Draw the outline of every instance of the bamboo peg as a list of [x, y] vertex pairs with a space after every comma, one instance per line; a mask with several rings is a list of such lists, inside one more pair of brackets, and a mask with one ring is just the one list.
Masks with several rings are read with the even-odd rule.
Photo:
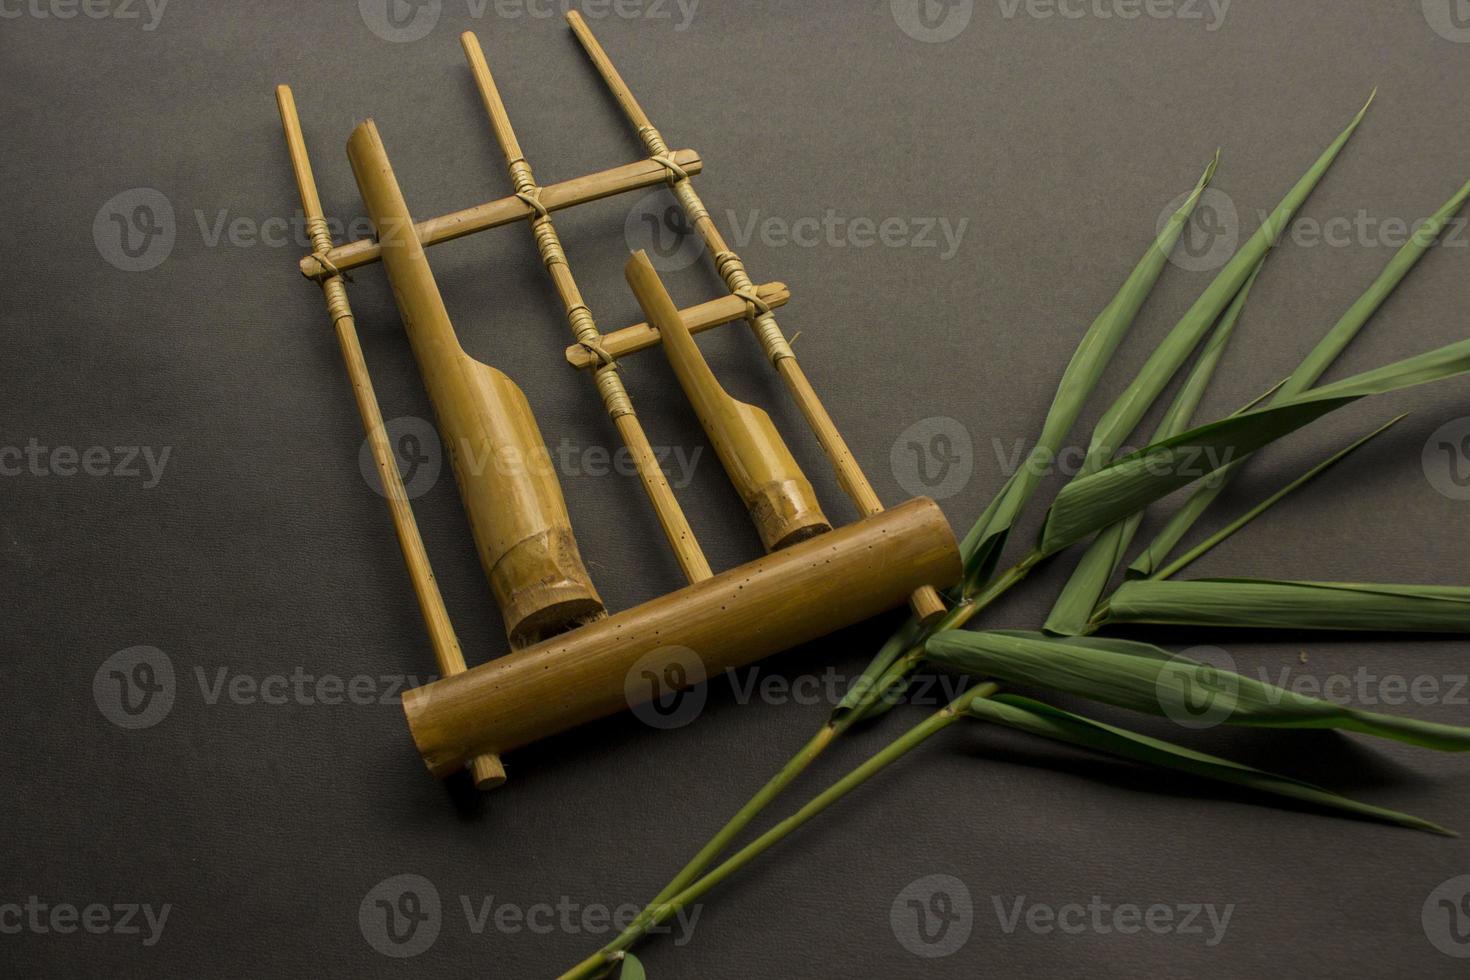
[[[331, 276], [320, 283], [337, 338], [407, 569], [441, 675], [450, 676], [466, 671], [466, 663], [422, 541], [384, 424], [362, 351], [342, 276]], [[330, 250], [332, 242], [319, 197], [292, 92], [287, 85], [279, 85], [275, 91], [288, 150], [313, 247], [319, 252]], [[482, 789], [492, 789], [505, 781], [505, 773], [498, 756], [482, 753], [469, 761], [475, 784]]]
[[[549, 185], [541, 189], [540, 204], [552, 212], [662, 183], [667, 172], [662, 164], [647, 159]], [[415, 231], [423, 246], [427, 247], [519, 221], [535, 213], [534, 209], [518, 196], [507, 197], [418, 222]], [[378, 262], [381, 250], [374, 239], [360, 239], [303, 257], [299, 264], [302, 274], [313, 280]], [[683, 149], [672, 154], [676, 161], [690, 173], [702, 172], [702, 161], [695, 150]]]
[[[746, 307], [745, 301], [736, 296], [725, 296], [718, 299], [680, 310], [680, 317], [691, 334], [696, 334], [745, 317]], [[615, 359], [658, 345], [660, 341], [659, 331], [647, 322], [643, 322], [603, 335], [603, 350]], [[785, 283], [771, 282], [758, 286], [758, 292], [762, 300], [772, 307], [782, 306], [790, 300], [790, 292]], [[599, 363], [597, 357], [583, 346], [574, 343], [566, 348], [565, 355], [568, 362], [577, 369], [587, 369]]]
[[709, 578], [713, 573], [659, 464], [626, 391], [614, 360], [603, 352], [603, 339], [572, 275], [567, 258], [547, 208], [540, 202], [545, 190], [537, 185], [531, 168], [523, 154], [476, 35], [468, 31], [461, 34], [461, 42], [496, 137], [502, 149], [518, 197], [534, 210], [530, 225], [544, 265], [562, 301], [570, 327], [577, 342], [600, 361], [592, 376], [608, 412], [630, 452], [637, 472], [666, 537], [688, 581], [693, 582]]
[[831, 530], [811, 486], [765, 411], [730, 397], [714, 376], [645, 252], [640, 250], [631, 256], [625, 268], [626, 278], [646, 316], [659, 332], [665, 354], [731, 480], [743, 500], [768, 552]]
[[385, 266], [456, 474], [482, 562], [502, 611], [512, 647], [521, 647], [606, 615], [583, 565], [557, 479], [525, 395], [507, 375], [470, 357], [459, 344], [375, 125], [370, 119], [357, 127], [348, 143], [348, 155], [366, 207], [378, 231]]
[[[835, 471], [839, 484], [863, 515], [872, 515], [882, 510], [882, 504], [797, 361], [768, 304], [761, 301], [741, 259], [726, 243], [690, 181], [688, 171], [674, 163], [663, 139], [578, 11], [570, 10], [565, 17], [578, 40], [655, 161], [666, 161], [669, 187], [701, 237], [731, 293], [747, 301], [746, 317], [764, 350], [798, 404]], [[923, 587], [910, 598], [915, 615], [925, 623], [941, 616], [946, 608], [936, 590]]]

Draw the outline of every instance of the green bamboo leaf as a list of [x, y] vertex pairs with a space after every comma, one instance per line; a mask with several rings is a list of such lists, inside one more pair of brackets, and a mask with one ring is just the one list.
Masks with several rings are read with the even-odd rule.
[[1041, 478], [1071, 430], [1086, 401], [1161, 274], [1169, 254], [1215, 172], [1219, 159], [1218, 150], [1185, 201], [1166, 223], [1120, 289], [1086, 331], [1060, 380], [1036, 445], [1020, 468], [1010, 477], [962, 542], [961, 553], [967, 572], [967, 580], [978, 586], [989, 579], [1011, 527], [1033, 494]]
[[1304, 582], [1239, 579], [1203, 579], [1183, 581], [1136, 580], [1126, 583], [1109, 599], [1104, 616], [1108, 623], [1139, 623], [1257, 628], [1458, 633], [1470, 632], [1470, 587]]
[[[1375, 280], [1313, 348], [1281, 387], [1274, 400], [1278, 403], [1299, 395], [1315, 384], [1372, 317], [1433, 244], [1448, 223], [1470, 199], [1470, 182], [1466, 182], [1456, 194], [1418, 227], [1410, 240], [1396, 252]], [[1221, 473], [1217, 479], [1196, 489], [1129, 569], [1129, 577], [1153, 577], [1167, 557], [1225, 488], [1245, 461], [1241, 459]]]
[[1090, 475], [1071, 481], [1058, 495], [1045, 521], [1038, 547], [1043, 554], [1053, 554], [1097, 530], [1139, 511], [1150, 503], [1233, 462], [1335, 410], [1364, 397], [1395, 391], [1470, 372], [1470, 340], [1466, 340], [1299, 394], [1294, 398], [1202, 426], [1133, 453]]
[[1352, 443], [1318, 464], [1246, 512], [1166, 566], [1149, 577], [1155, 579], [1169, 579], [1243, 528], [1285, 498], [1303, 487], [1394, 426], [1406, 416], [1400, 415]]
[[622, 955], [622, 965], [618, 980], [646, 980], [646, 972], [640, 960], [633, 954], [625, 951]]
[[1080, 716], [1034, 700], [1003, 693], [992, 698], [976, 698], [970, 703], [969, 712], [975, 718], [1106, 754], [1203, 778], [1242, 786], [1252, 790], [1409, 828], [1450, 836], [1459, 836], [1445, 827], [1408, 814], [1363, 803], [1303, 781], [1265, 771]]
[[[1044, 627], [1046, 631], [1063, 635], [1074, 635], [1084, 632], [1114, 573], [1120, 565], [1143, 519], [1144, 513], [1140, 511], [1099, 532], [1086, 550], [1054, 604]], [[1178, 434], [1188, 427], [1233, 334], [1251, 289], [1264, 264], [1264, 256], [1242, 286], [1223, 315], [1190, 373], [1151, 439], [1155, 442]]]
[[[1366, 711], [1311, 697], [1141, 643], [1105, 638], [1060, 638], [1022, 631], [947, 631], [930, 638], [925, 651], [931, 661], [983, 676], [1057, 690], [1150, 714], [1166, 716], [1185, 726], [1197, 728], [1224, 723], [1254, 727], [1305, 729], [1338, 729], [1374, 735], [1440, 751], [1470, 751], [1470, 729]], [[1465, 617], [1470, 618], [1469, 597], [1459, 604]]]
[[1181, 366], [1288, 225], [1362, 121], [1376, 94], [1376, 89], [1351, 122], [1288, 193], [1252, 237], [1245, 242], [1148, 359], [1132, 384], [1121, 394], [1096, 425], [1082, 472], [1084, 476], [1103, 467], [1118, 451]]

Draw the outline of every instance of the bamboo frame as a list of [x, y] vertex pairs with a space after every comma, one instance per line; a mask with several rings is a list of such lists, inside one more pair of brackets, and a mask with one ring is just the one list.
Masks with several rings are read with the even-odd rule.
[[530, 225], [540, 256], [562, 302], [569, 325], [576, 340], [602, 363], [591, 374], [606, 408], [632, 456], [635, 468], [678, 563], [690, 583], [709, 578], [713, 573], [662, 470], [633, 407], [614, 360], [603, 353], [603, 338], [570, 270], [569, 264], [547, 208], [540, 199], [544, 192], [535, 182], [533, 171], [524, 156], [475, 34], [466, 30], [460, 40], [518, 196], [535, 211]]
[[[833, 467], [839, 483], [863, 516], [881, 512], [882, 504], [797, 361], [768, 304], [761, 301], [740, 257], [728, 246], [693, 187], [687, 168], [668, 167], [668, 185], [703, 241], [730, 293], [746, 301], [746, 318], [766, 354], [792, 394]], [[652, 160], [669, 159], [671, 151], [578, 11], [572, 10], [565, 14], [570, 27], [649, 153]], [[909, 602], [921, 622], [941, 616], [946, 608], [935, 589], [919, 589]]]
[[[401, 477], [366, 364], [342, 276], [324, 278], [319, 283], [336, 334], [375, 465], [409, 575], [440, 673], [448, 677], [466, 671], [467, 665], [436, 580]], [[283, 84], [275, 90], [288, 152], [314, 249], [327, 251], [333, 243], [322, 208], [292, 91]], [[477, 787], [488, 790], [505, 782], [505, 772], [498, 757], [488, 753], [473, 757], [469, 763]]]

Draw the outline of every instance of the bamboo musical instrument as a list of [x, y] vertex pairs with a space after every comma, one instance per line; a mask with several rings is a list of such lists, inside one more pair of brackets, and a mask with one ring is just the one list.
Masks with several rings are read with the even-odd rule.
[[519, 198], [535, 209], [529, 225], [545, 267], [564, 306], [566, 317], [577, 343], [601, 361], [591, 374], [603, 402], [634, 462], [634, 466], [667, 539], [688, 581], [692, 582], [711, 577], [711, 569], [666, 478], [636, 414], [613, 358], [604, 352], [601, 335], [577, 285], [548, 209], [541, 203], [542, 189], [536, 184], [533, 172], [524, 156], [475, 34], [465, 31], [460, 40]]
[[527, 646], [556, 633], [604, 616], [603, 605], [582, 564], [558, 481], [525, 395], [505, 374], [470, 357], [459, 344], [375, 125], [370, 119], [357, 127], [348, 143], [348, 155], [368, 213], [377, 230], [382, 257], [461, 489], [476, 543], [513, 647]]
[[[769, 306], [759, 296], [741, 258], [727, 245], [690, 180], [688, 169], [666, 163], [669, 187], [699, 234], [731, 293], [747, 302], [746, 319], [813, 430], [834, 469], [839, 483], [862, 515], [871, 515], [882, 511], [882, 504], [796, 359]], [[654, 160], [673, 161], [667, 145], [578, 11], [570, 10], [565, 17], [578, 40]], [[930, 620], [944, 613], [944, 604], [935, 590], [919, 589], [911, 599], [911, 606], [921, 622]]]
[[[659, 673], [664, 685], [680, 686], [844, 627], [909, 599], [921, 616], [961, 574], [957, 545], [937, 505], [923, 497], [884, 511], [797, 364], [770, 311], [790, 298], [784, 283], [753, 284], [714, 228], [688, 181], [703, 165], [692, 151], [669, 152], [588, 34], [583, 39], [650, 149], [650, 159], [542, 188], [522, 152], [477, 39], [466, 33], [461, 41], [515, 188], [516, 195], [414, 224], [374, 124], [362, 123], [348, 142], [349, 159], [377, 236], [335, 247], [316, 194], [288, 91], [279, 101], [314, 249], [299, 269], [322, 287], [344, 353], [402, 547], [444, 677], [404, 696], [403, 704], [415, 742], [432, 773], [443, 777], [468, 764], [485, 787], [504, 780], [499, 754], [657, 695], [632, 683], [646, 667], [693, 656], [704, 671]], [[638, 476], [690, 585], [608, 618], [581, 562], [561, 492], [525, 396], [506, 375], [469, 357], [459, 344], [425, 255], [426, 246], [525, 219], [575, 338], [565, 359], [593, 380], [637, 467]], [[380, 261], [387, 273], [461, 490], [482, 563], [504, 616], [511, 654], [468, 670], [432, 576], [382, 424], [346, 301], [344, 271]], [[601, 333], [571, 273], [551, 212], [664, 180], [691, 214], [730, 291], [729, 296], [677, 310], [646, 258], [634, 257], [627, 275], [648, 320], [608, 334]], [[753, 517], [770, 554], [714, 575], [660, 469], [616, 367], [618, 358], [660, 344]], [[842, 528], [831, 529], [810, 486], [766, 414], [726, 394], [693, 341], [693, 334], [738, 319], [749, 321], [863, 516]]]
[[[320, 280], [324, 299], [336, 333], [379, 478], [440, 673], [448, 676], [466, 671], [466, 661], [451, 622], [414, 517], [366, 365], [342, 276], [338, 275]], [[323, 253], [332, 247], [332, 240], [320, 201], [293, 95], [288, 85], [276, 87], [277, 102], [306, 224], [314, 249]], [[505, 782], [504, 769], [496, 756], [484, 753], [473, 758], [470, 765], [476, 785], [484, 790]]]
[[662, 336], [662, 349], [733, 484], [741, 496], [767, 550], [773, 551], [832, 529], [816, 500], [814, 491], [766, 412], [731, 397], [718, 382], [645, 252], [639, 250], [626, 263], [625, 276], [646, 317]]

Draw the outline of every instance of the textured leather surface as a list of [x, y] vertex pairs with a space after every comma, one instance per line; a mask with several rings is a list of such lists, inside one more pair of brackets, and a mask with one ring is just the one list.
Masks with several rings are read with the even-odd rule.
[[[423, 218], [510, 192], [455, 35], [478, 31], [528, 158], [544, 183], [637, 159], [642, 152], [550, 2], [404, 6], [410, 42], [383, 39], [380, 3], [167, 3], [89, 6], [110, 16], [17, 0], [0, 5], [1, 180], [0, 447], [46, 449], [0, 480], [0, 592], [4, 597], [0, 902], [0, 971], [10, 976], [543, 977], [568, 967], [607, 938], [606, 914], [650, 896], [810, 733], [892, 623], [876, 622], [711, 683], [692, 723], [666, 731], [627, 714], [511, 756], [508, 785], [487, 798], [426, 776], [393, 698], [434, 670], [385, 507], [361, 473], [362, 434], [318, 292], [296, 273], [298, 208], [271, 87], [293, 85], [328, 213], [364, 229], [343, 145], [354, 122], [375, 116], [413, 211]], [[757, 281], [786, 280], [795, 297], [778, 315], [807, 371], [884, 500], [932, 489], [959, 530], [970, 526], [1038, 425], [1074, 342], [1130, 269], [1164, 210], [1222, 145], [1221, 188], [1248, 233], [1378, 84], [1378, 104], [1302, 213], [1313, 222], [1414, 220], [1432, 211], [1468, 176], [1470, 47], [1439, 34], [1418, 3], [1331, 2], [1176, 4], [1177, 17], [1032, 16], [1048, 6], [904, 4], [722, 3], [589, 6], [589, 21], [671, 145], [703, 153], [699, 191]], [[1420, 918], [1437, 885], [1470, 870], [1470, 844], [1291, 809], [978, 726], [952, 728], [711, 894], [687, 943], [679, 930], [643, 947], [650, 976], [706, 978], [1055, 976], [1457, 976], [1464, 967], [1432, 944]], [[1470, 387], [1456, 381], [1340, 412], [1261, 459], [1230, 493], [1223, 515], [1399, 410], [1415, 413], [1380, 442], [1198, 565], [1198, 574], [1463, 583], [1470, 502], [1439, 492], [1426, 474], [1426, 445], [1442, 423], [1470, 415]], [[568, 333], [524, 228], [514, 227], [435, 247], [429, 254], [466, 349], [509, 373], [526, 390], [558, 463], [583, 554], [609, 608], [623, 609], [680, 583], [634, 478], [610, 468], [616, 437], [591, 386], [562, 362]], [[1270, 260], [1202, 413], [1218, 417], [1282, 378], [1389, 258], [1391, 236], [1348, 230], [1343, 248], [1307, 230]], [[1208, 730], [1087, 711], [1466, 829], [1470, 776], [1464, 761], [1359, 737]], [[1142, 632], [1176, 648], [1216, 643], [1244, 669], [1310, 682], [1365, 676], [1379, 708], [1467, 724], [1464, 641], [1207, 635]], [[651, 350], [627, 362], [627, 386], [716, 569], [755, 557], [759, 543], [660, 355]], [[1463, 338], [1470, 281], [1462, 231], [1426, 259], [1330, 377]], [[434, 477], [432, 452], [413, 479], [416, 513], [470, 662], [506, 651], [447, 465]], [[673, 200], [637, 193], [556, 217], [587, 301], [605, 331], [642, 319], [620, 273], [628, 249]], [[700, 340], [731, 393], [768, 409], [836, 522], [853, 515], [747, 328], [733, 324]], [[386, 417], [428, 418], [429, 408], [380, 267], [349, 289]], [[1027, 927], [1030, 910], [1092, 904], [1232, 907], [1227, 929], [1137, 931]], [[1079, 434], [1210, 277], [1170, 266]], [[909, 705], [840, 746], [773, 811], [781, 814], [928, 712]], [[1071, 564], [1045, 566], [986, 622], [1034, 628]], [[674, 298], [686, 306], [721, 294], [712, 268], [663, 254]], [[440, 900], [432, 942], [385, 940], [386, 902], [403, 928], [433, 911], [428, 891]], [[108, 906], [107, 931], [59, 933], [54, 908]], [[946, 957], [933, 940], [969, 896], [969, 938]], [[1440, 685], [1428, 702], [1391, 706], [1392, 676]], [[155, 943], [141, 911], [122, 932], [114, 904], [171, 908]], [[925, 37], [968, 9], [970, 22], [950, 41]]]

